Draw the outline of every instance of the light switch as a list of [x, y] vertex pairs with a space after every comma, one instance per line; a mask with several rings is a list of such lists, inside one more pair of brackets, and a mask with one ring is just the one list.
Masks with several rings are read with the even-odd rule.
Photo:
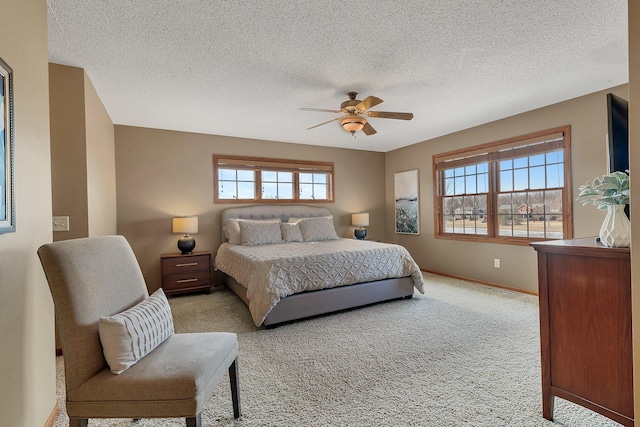
[[69, 231], [69, 216], [54, 216], [53, 219], [53, 231]]

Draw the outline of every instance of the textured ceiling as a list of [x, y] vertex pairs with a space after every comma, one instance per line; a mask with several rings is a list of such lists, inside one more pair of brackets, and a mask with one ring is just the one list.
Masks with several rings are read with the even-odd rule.
[[[84, 68], [115, 124], [138, 126], [383, 152], [628, 82], [627, 0], [539, 0], [517, 1], [495, 0], [372, 1], [316, 0], [49, 0], [49, 61]], [[371, 94], [385, 100], [372, 110], [415, 113], [412, 121], [371, 118], [370, 122], [378, 132], [370, 137], [358, 132], [355, 139], [335, 122], [310, 130], [306, 128], [334, 118], [336, 113], [299, 111], [301, 107], [337, 109], [348, 91], [358, 91], [360, 100]]]

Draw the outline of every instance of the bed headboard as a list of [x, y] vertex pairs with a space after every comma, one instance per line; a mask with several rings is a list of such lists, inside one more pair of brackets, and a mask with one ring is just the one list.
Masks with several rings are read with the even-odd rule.
[[[221, 228], [225, 226], [229, 218], [250, 219], [268, 219], [279, 218], [282, 222], [286, 222], [291, 217], [303, 218], [306, 217], [318, 217], [331, 215], [331, 211], [327, 208], [318, 206], [301, 205], [293, 204], [281, 204], [276, 205], [255, 205], [240, 207], [235, 207], [226, 209], [221, 212]], [[222, 238], [224, 242], [224, 233], [222, 233]]]

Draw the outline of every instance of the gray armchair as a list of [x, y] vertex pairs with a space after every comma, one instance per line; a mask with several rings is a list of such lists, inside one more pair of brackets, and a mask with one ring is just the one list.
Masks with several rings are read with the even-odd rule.
[[230, 377], [234, 417], [241, 417], [237, 363], [238, 347], [236, 333], [194, 333], [174, 334], [128, 369], [118, 375], [112, 373], [104, 357], [98, 329], [100, 317], [114, 315], [130, 308], [149, 297], [145, 282], [134, 254], [125, 238], [121, 236], [105, 236], [64, 241], [43, 245], [37, 250], [50, 287], [58, 321], [65, 363], [66, 404], [70, 427], [87, 426], [89, 418], [152, 418], [185, 417], [187, 427], [201, 427], [201, 410], [214, 391], [227, 370]]

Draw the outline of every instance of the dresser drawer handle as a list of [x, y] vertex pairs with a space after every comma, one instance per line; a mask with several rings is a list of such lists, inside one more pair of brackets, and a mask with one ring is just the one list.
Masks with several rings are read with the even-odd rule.
[[192, 266], [196, 266], [199, 264], [196, 262], [191, 262], [193, 263], [188, 263], [176, 264], [176, 267], [181, 267]]
[[192, 282], [196, 282], [199, 280], [196, 278], [191, 278], [193, 279], [189, 279], [177, 280], [176, 283], [183, 283]]

